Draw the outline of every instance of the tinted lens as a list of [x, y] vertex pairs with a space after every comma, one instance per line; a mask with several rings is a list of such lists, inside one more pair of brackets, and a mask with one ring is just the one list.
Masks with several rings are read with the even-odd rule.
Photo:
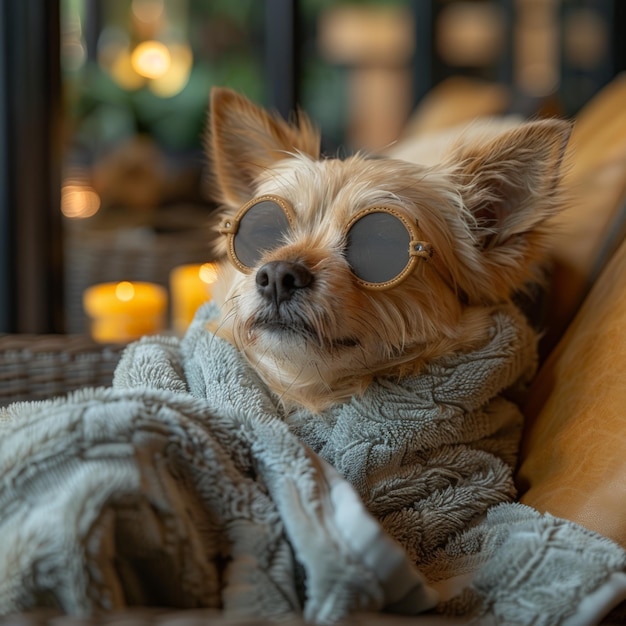
[[251, 268], [255, 266], [266, 251], [276, 248], [284, 242], [284, 237], [290, 228], [289, 220], [280, 205], [270, 200], [263, 200], [251, 206], [240, 219], [237, 231], [233, 241], [235, 255], [244, 266]]
[[397, 277], [406, 267], [410, 260], [409, 251], [411, 235], [402, 221], [388, 212], [381, 211], [368, 213], [356, 221], [350, 228], [347, 235], [347, 243], [346, 256], [352, 270], [356, 277], [365, 282], [378, 284], [390, 281]]

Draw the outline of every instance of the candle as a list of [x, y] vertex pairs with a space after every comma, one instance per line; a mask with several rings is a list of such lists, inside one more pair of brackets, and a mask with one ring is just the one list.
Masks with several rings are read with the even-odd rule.
[[192, 320], [199, 306], [211, 299], [211, 285], [217, 280], [217, 270], [215, 265], [211, 263], [183, 265], [173, 269], [170, 274], [170, 288], [172, 303], [172, 325], [175, 332], [180, 335], [184, 333]]
[[162, 332], [166, 327], [167, 293], [163, 287], [152, 283], [123, 281], [116, 283], [105, 283], [92, 286], [85, 291], [83, 297], [84, 310], [91, 319], [91, 336], [98, 342], [128, 342], [145, 335]]

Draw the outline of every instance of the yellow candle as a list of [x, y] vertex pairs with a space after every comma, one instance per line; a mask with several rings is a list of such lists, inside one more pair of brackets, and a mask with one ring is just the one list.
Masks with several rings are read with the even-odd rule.
[[92, 286], [85, 291], [83, 297], [83, 306], [91, 321], [91, 335], [97, 342], [125, 342], [134, 340], [142, 336], [163, 331], [166, 327], [167, 293], [163, 287], [152, 283], [123, 281], [118, 283], [105, 283]]
[[174, 331], [178, 334], [183, 334], [192, 320], [199, 306], [211, 299], [211, 285], [217, 280], [217, 273], [216, 266], [211, 263], [183, 265], [173, 269], [170, 274], [170, 287], [172, 307], [172, 324]]

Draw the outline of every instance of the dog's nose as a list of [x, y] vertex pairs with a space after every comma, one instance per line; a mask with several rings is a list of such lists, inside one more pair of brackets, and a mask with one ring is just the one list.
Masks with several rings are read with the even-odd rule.
[[265, 299], [278, 305], [282, 302], [290, 299], [295, 294], [297, 290], [309, 287], [313, 280], [313, 275], [305, 265], [296, 262], [276, 261], [271, 261], [262, 266], [257, 272], [256, 277], [256, 285], [260, 293]]

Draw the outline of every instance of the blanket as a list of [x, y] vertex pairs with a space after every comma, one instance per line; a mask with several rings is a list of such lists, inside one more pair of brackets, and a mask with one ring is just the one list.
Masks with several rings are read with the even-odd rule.
[[573, 524], [516, 504], [512, 477], [522, 420], [514, 400], [535, 369], [535, 335], [514, 308], [494, 309], [490, 339], [479, 350], [438, 360], [417, 376], [400, 381], [377, 379], [363, 395], [316, 415], [303, 410], [288, 414], [234, 347], [209, 333], [207, 323], [218, 311], [209, 304], [201, 308], [185, 337], [147, 337], [127, 347], [110, 388], [83, 390], [52, 401], [15, 404], [0, 413], [0, 615], [37, 607], [54, 607], [71, 614], [86, 615], [132, 606], [211, 607], [230, 615], [277, 617], [300, 614], [309, 622], [334, 623], [357, 611], [385, 611], [414, 614], [438, 612], [491, 624], [595, 624], [626, 595], [626, 554], [615, 543]]

